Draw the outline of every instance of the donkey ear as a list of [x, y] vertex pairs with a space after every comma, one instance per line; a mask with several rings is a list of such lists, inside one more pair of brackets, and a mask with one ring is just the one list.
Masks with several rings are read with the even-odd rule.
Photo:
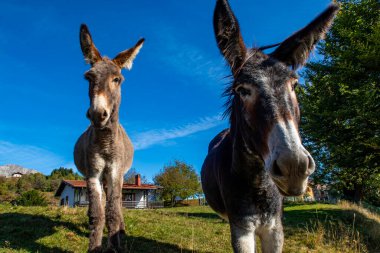
[[85, 58], [86, 62], [91, 64], [92, 65], [98, 61], [100, 61], [102, 58], [98, 50], [95, 46], [92, 40], [92, 38], [87, 26], [83, 23], [80, 28], [80, 41], [81, 49]]
[[136, 44], [135, 46], [118, 54], [113, 60], [113, 62], [121, 68], [125, 68], [129, 70], [132, 68], [133, 61], [139, 52], [145, 40], [144, 39], [140, 39]]
[[324, 36], [331, 25], [334, 17], [339, 9], [339, 5], [332, 3], [329, 7], [310, 23], [305, 27], [294, 34], [281, 43], [279, 47], [272, 53], [270, 55], [275, 58], [281, 61], [295, 69], [305, 64], [309, 56], [309, 54], [319, 40], [323, 39]]
[[229, 64], [233, 73], [239, 68], [243, 62], [246, 54], [246, 48], [241, 34], [239, 25], [237, 20], [233, 13], [229, 4], [227, 0], [217, 0], [216, 6], [215, 8], [213, 22], [215, 35], [218, 46], [221, 52]]

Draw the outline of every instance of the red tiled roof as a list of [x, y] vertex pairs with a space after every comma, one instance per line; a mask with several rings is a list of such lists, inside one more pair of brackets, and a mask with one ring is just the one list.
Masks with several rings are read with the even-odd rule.
[[86, 186], [86, 181], [82, 180], [63, 180], [62, 183], [65, 183], [75, 188], [86, 188], [87, 184]]
[[123, 185], [123, 189], [158, 189], [163, 187], [155, 185], [151, 184], [140, 184], [142, 185], [130, 184], [124, 183]]

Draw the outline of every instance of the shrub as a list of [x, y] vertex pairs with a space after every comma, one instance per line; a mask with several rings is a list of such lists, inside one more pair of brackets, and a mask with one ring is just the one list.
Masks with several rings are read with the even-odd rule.
[[47, 206], [48, 204], [47, 200], [45, 198], [39, 191], [35, 190], [31, 190], [31, 191], [24, 192], [21, 196], [16, 199], [16, 204], [24, 206]]

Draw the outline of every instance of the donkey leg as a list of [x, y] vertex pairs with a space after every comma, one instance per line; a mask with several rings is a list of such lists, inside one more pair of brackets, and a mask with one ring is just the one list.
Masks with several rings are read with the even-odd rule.
[[275, 223], [273, 227], [268, 228], [261, 231], [259, 235], [261, 242], [261, 248], [263, 253], [280, 253], [282, 252], [283, 244], [284, 240], [283, 229], [281, 222], [281, 218], [279, 218]]
[[112, 172], [107, 175], [107, 193], [106, 216], [106, 221], [108, 232], [108, 248], [112, 248], [115, 249], [120, 250], [120, 239], [119, 232], [120, 234], [121, 225], [123, 217], [122, 213], [121, 204], [122, 181], [122, 177], [118, 177]]
[[230, 222], [231, 237], [231, 241], [234, 253], [254, 253], [255, 251], [255, 244], [254, 229], [249, 229], [245, 227], [241, 226], [237, 226], [231, 223]]
[[104, 208], [101, 201], [102, 195], [102, 191], [101, 184], [98, 177], [89, 177], [87, 180], [88, 191], [89, 201], [88, 215], [89, 219], [89, 227], [90, 231], [89, 240], [89, 252], [101, 252], [102, 248], [101, 246], [102, 242], [103, 232], [105, 220], [104, 219]]
[[[121, 198], [120, 205], [121, 214], [120, 227], [120, 235], [125, 235], [125, 226], [124, 217], [122, 212], [123, 208], [122, 199], [122, 194], [121, 192], [121, 196], [120, 200]], [[121, 189], [122, 187], [123, 183], [122, 185], [121, 183]]]

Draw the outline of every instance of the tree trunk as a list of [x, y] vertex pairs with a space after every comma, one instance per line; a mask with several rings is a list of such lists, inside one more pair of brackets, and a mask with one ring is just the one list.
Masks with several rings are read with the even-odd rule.
[[361, 202], [363, 198], [363, 185], [356, 185], [355, 183], [354, 194], [354, 202], [357, 204], [361, 205]]

